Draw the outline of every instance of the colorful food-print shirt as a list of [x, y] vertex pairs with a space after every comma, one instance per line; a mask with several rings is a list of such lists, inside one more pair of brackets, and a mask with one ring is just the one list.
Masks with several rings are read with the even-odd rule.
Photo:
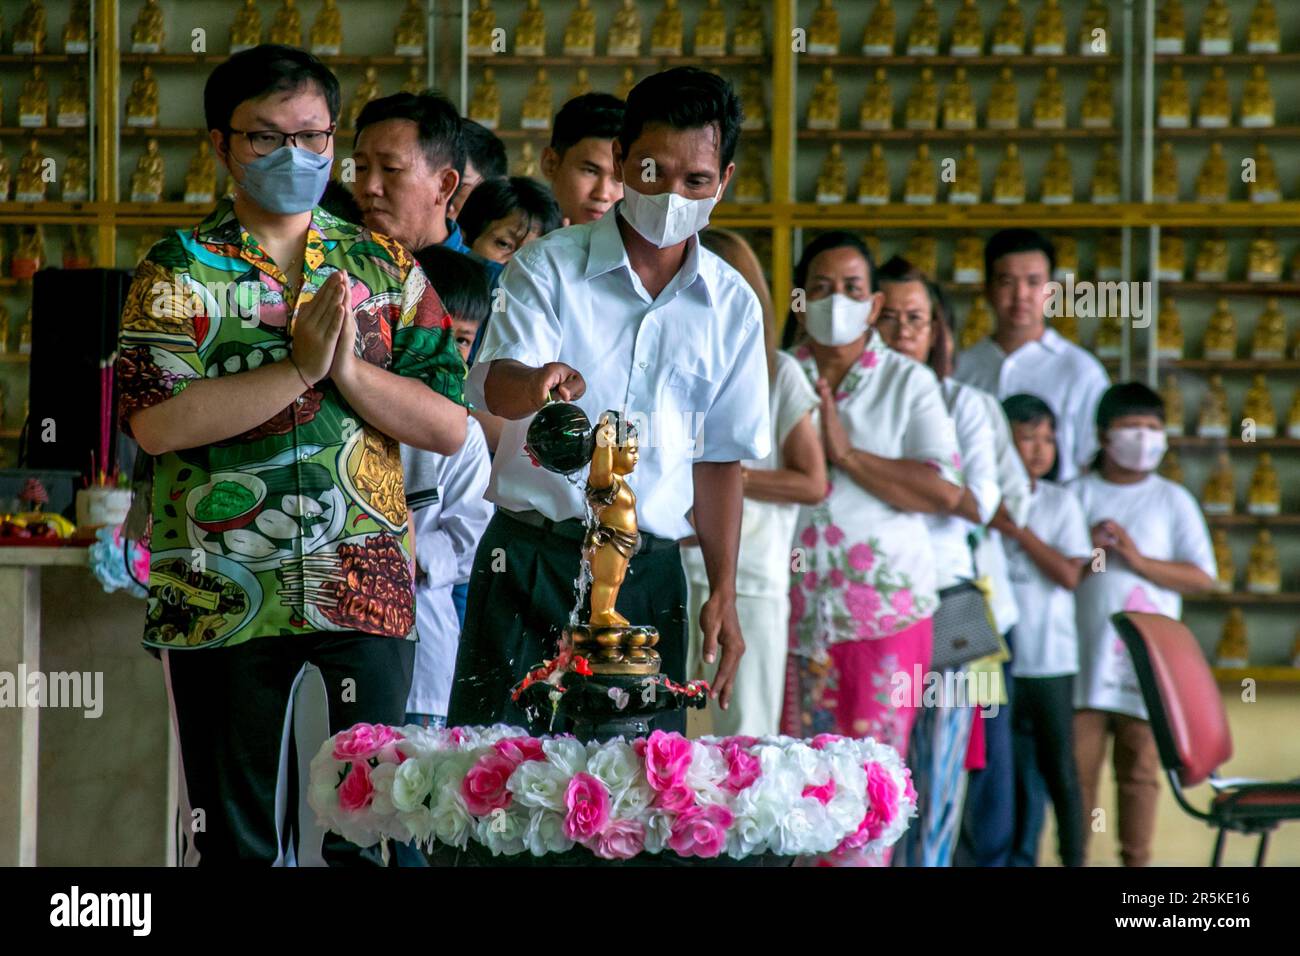
[[[885, 638], [933, 615], [937, 602], [936, 565], [924, 515], [900, 511], [863, 489], [844, 470], [830, 468], [827, 497], [818, 505], [801, 507], [794, 541], [795, 557], [791, 582], [791, 651], [822, 658], [830, 645], [841, 641]], [[887, 348], [873, 332], [859, 360], [843, 380], [834, 399], [852, 447], [889, 459], [911, 459], [931, 464], [946, 481], [961, 486], [961, 460], [955, 431], [938, 380], [930, 369]], [[820, 378], [812, 353], [804, 346], [793, 353], [811, 382]], [[820, 411], [812, 412], [820, 429]]]
[[[415, 638], [408, 516], [398, 443], [362, 421], [328, 378], [258, 427], [224, 441], [156, 457], [152, 508], [151, 561], [144, 644], [169, 649], [232, 646], [256, 637], [327, 631], [358, 631], [399, 638]], [[243, 372], [284, 358], [290, 351], [289, 315], [313, 296], [333, 271], [347, 270], [357, 328], [357, 351], [367, 362], [422, 382], [461, 405], [465, 366], [456, 350], [449, 317], [421, 269], [396, 242], [315, 208], [308, 234], [298, 295], [286, 290], [286, 277], [237, 220], [231, 200], [223, 200], [208, 218], [192, 230], [179, 230], [157, 243], [138, 267], [122, 317], [117, 375], [120, 419], [174, 396], [196, 380]]]

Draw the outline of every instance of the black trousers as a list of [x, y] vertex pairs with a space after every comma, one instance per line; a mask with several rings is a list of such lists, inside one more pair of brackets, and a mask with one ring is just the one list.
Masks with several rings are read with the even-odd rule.
[[[305, 663], [320, 669], [327, 693], [330, 735], [363, 721], [402, 726], [413, 673], [415, 642], [352, 632], [321, 632], [314, 635], [261, 637], [229, 648], [166, 652], [163, 657], [177, 731], [188, 807], [182, 807], [184, 832], [198, 851], [200, 865], [269, 864], [282, 857], [296, 825], [298, 771], [292, 738], [288, 750], [288, 792], [280, 795], [290, 817], [286, 832], [277, 836], [276, 796], [286, 719], [295, 681]], [[322, 855], [329, 865], [379, 864], [378, 847], [363, 850], [333, 834], [326, 835]]]
[[1017, 679], [1015, 709], [1013, 715], [1013, 744], [1016, 774], [1016, 832], [1013, 865], [1035, 866], [1036, 842], [1042, 819], [1040, 780], [1050, 795], [1057, 824], [1059, 853], [1063, 866], [1081, 866], [1083, 862], [1083, 835], [1084, 817], [1073, 743], [1073, 676]]
[[[527, 715], [509, 699], [512, 687], [544, 659], [554, 656], [561, 632], [577, 602], [576, 584], [581, 564], [580, 542], [543, 531], [497, 511], [480, 541], [470, 579], [465, 622], [460, 641], [448, 715], [448, 726], [501, 722], [528, 727]], [[658, 631], [663, 674], [684, 683], [687, 651], [687, 589], [678, 546], [634, 555], [617, 601], [617, 610], [633, 624], [654, 626]], [[679, 711], [660, 714], [652, 723], [653, 728], [685, 733], [685, 713]], [[530, 728], [536, 733], [561, 731], [546, 724]], [[579, 620], [588, 618], [585, 607]]]

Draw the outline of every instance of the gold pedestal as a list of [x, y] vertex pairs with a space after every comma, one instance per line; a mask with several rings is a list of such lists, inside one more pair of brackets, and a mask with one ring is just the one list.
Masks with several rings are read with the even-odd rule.
[[581, 625], [575, 628], [565, 628], [564, 637], [575, 653], [586, 657], [594, 674], [645, 676], [659, 674], [662, 658], [654, 648], [660, 639], [657, 629], [648, 626], [604, 627], [593, 628], [588, 625]]

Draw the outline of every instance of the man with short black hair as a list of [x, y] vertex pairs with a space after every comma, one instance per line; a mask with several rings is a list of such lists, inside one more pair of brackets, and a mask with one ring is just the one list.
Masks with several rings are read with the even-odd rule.
[[505, 145], [493, 132], [480, 124], [462, 117], [462, 137], [466, 154], [466, 160], [460, 184], [448, 207], [448, 215], [454, 220], [476, 186], [484, 180], [508, 176], [508, 163]]
[[592, 92], [574, 98], [565, 103], [555, 117], [550, 144], [542, 151], [541, 171], [549, 182], [567, 226], [594, 221], [604, 215], [623, 195], [623, 185], [614, 172], [612, 145], [621, 128], [625, 103], [609, 93]]

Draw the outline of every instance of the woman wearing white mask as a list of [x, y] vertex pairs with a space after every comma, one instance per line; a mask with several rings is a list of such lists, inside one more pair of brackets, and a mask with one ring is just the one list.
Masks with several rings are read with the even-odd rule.
[[[868, 248], [853, 234], [836, 232], [819, 236], [805, 250], [796, 269], [795, 286], [806, 294], [806, 310], [793, 312], [809, 339], [793, 353], [820, 396], [816, 416], [830, 467], [827, 497], [819, 505], [801, 508], [796, 534], [791, 587], [790, 652], [782, 731], [804, 738], [826, 733], [875, 738], [896, 748], [904, 757], [923, 688], [918, 685], [928, 667], [932, 648], [932, 617], [937, 605], [937, 575], [925, 515], [955, 511], [962, 498], [959, 445], [938, 381], [929, 369], [889, 349], [873, 328], [883, 297], [874, 290], [874, 268]], [[833, 855], [828, 862], [847, 864], [875, 863], [854, 852]]]

